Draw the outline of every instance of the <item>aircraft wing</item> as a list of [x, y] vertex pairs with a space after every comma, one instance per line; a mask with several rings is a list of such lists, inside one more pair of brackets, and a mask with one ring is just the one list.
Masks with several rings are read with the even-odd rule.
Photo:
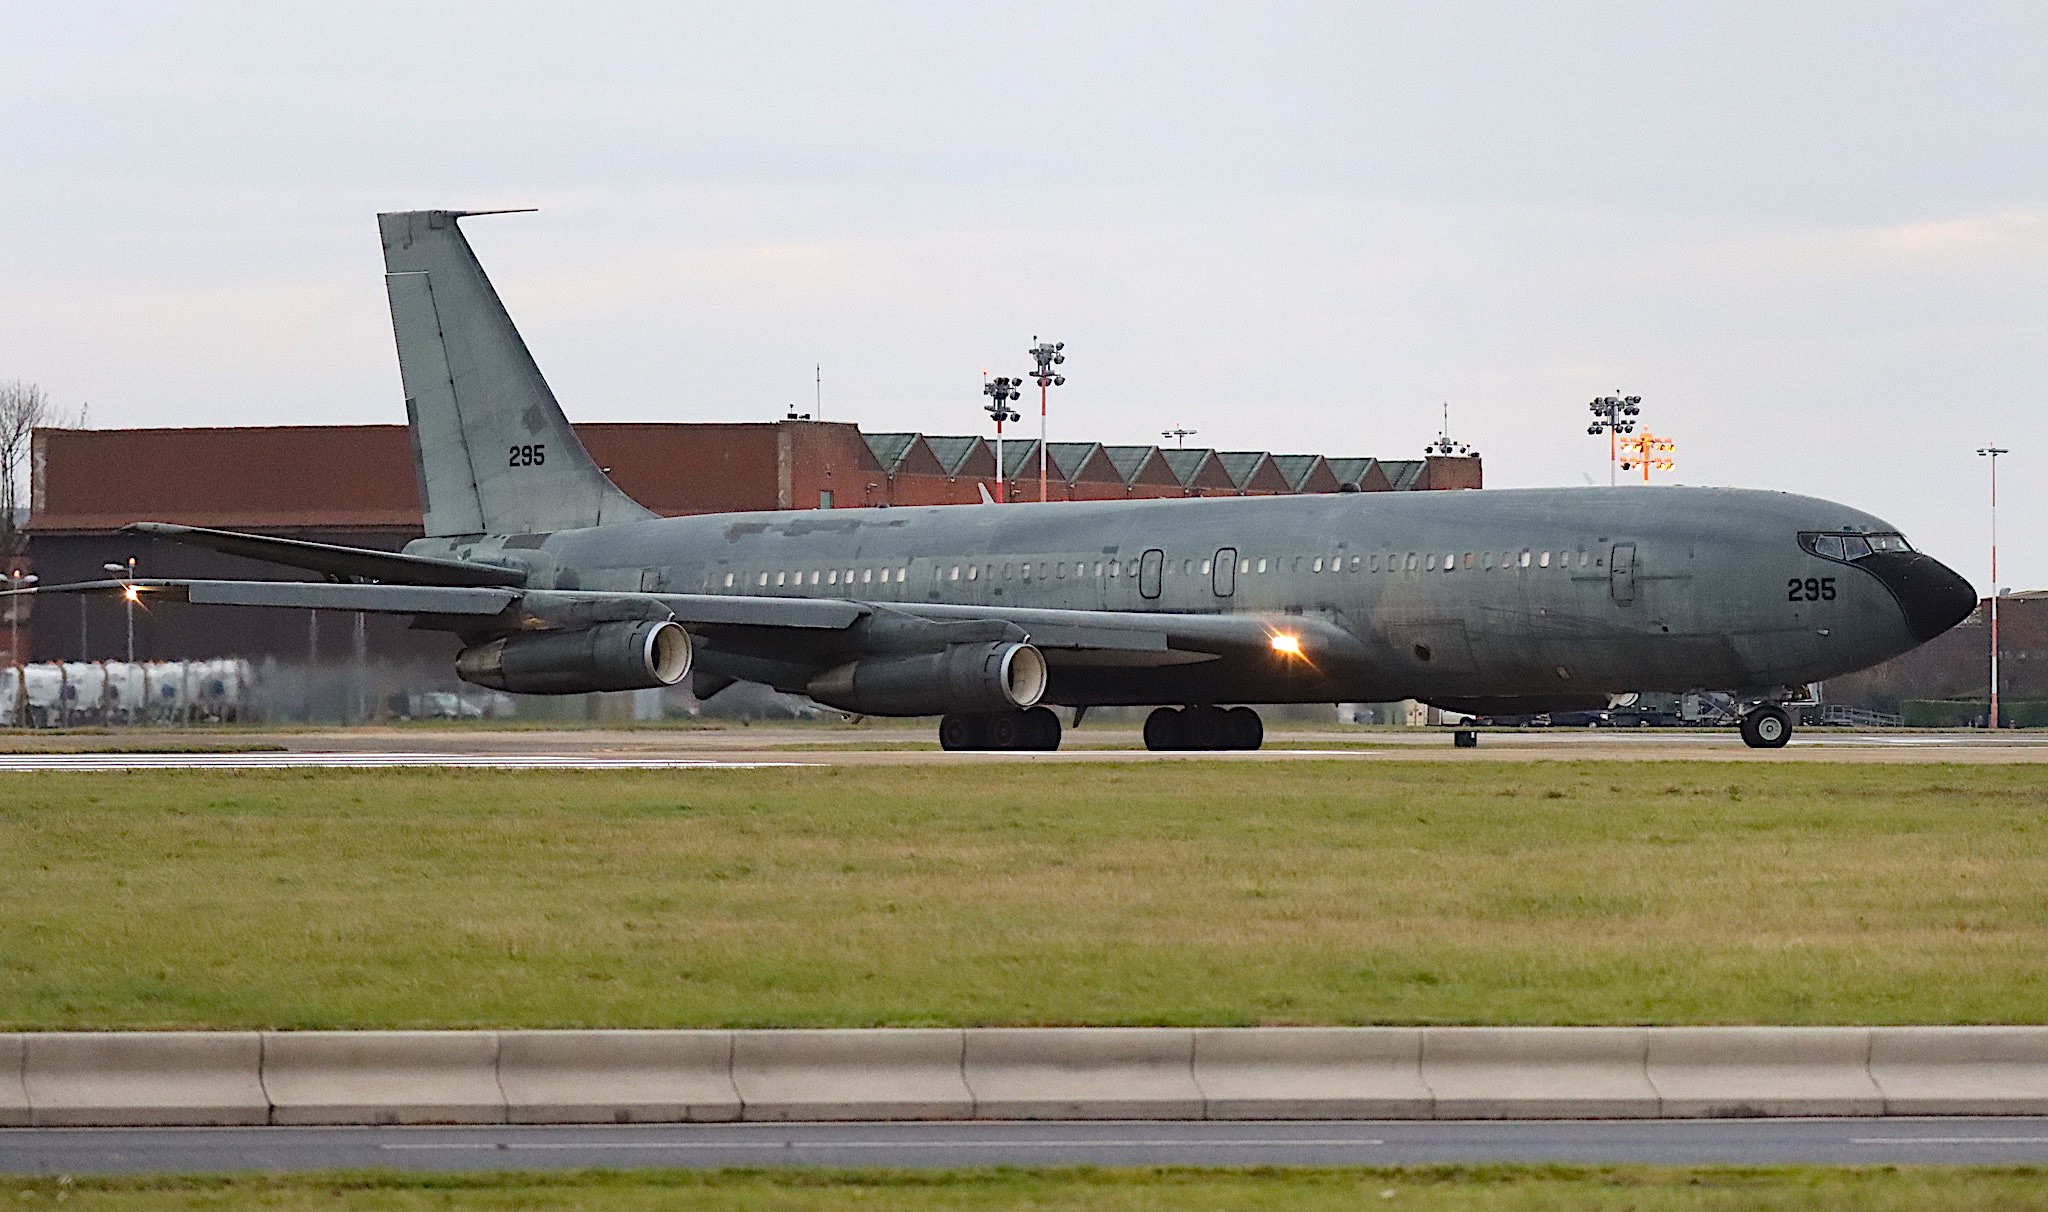
[[1279, 641], [1320, 662], [1364, 657], [1357, 639], [1331, 621], [1310, 616], [1128, 612], [708, 594], [547, 590], [508, 586], [178, 579], [107, 580], [18, 590], [23, 595], [59, 593], [135, 594], [137, 602], [175, 601], [207, 605], [326, 610], [414, 616], [421, 627], [467, 633], [511, 632], [576, 626], [619, 618], [673, 618], [690, 630], [763, 639], [809, 637], [797, 646], [860, 649], [866, 637], [855, 625], [887, 625], [892, 646], [943, 645], [963, 624], [993, 624], [1030, 640], [1053, 666], [1157, 667], [1268, 653]]
[[137, 522], [124, 527], [125, 532], [149, 536], [238, 556], [339, 577], [360, 578], [413, 585], [450, 586], [516, 586], [525, 583], [525, 574], [518, 570], [463, 561], [440, 559], [316, 542], [157, 522]]

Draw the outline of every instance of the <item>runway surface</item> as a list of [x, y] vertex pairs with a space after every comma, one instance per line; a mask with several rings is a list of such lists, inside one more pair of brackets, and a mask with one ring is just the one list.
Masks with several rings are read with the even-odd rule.
[[0, 1129], [0, 1172], [36, 1174], [146, 1172], [301, 1171], [373, 1167], [409, 1170], [466, 1170], [676, 1167], [890, 1167], [1248, 1165], [1391, 1165], [1498, 1162], [1618, 1164], [2048, 1164], [2048, 1118], [1941, 1118], [1490, 1122], [1115, 1122], [673, 1125], [612, 1127], [91, 1129]]
[[1750, 750], [1731, 731], [1565, 730], [1482, 733], [1477, 749], [1455, 749], [1448, 730], [1274, 729], [1258, 752], [1146, 752], [1134, 730], [1095, 726], [1071, 733], [1059, 752], [942, 752], [924, 726], [871, 724], [604, 730], [514, 730], [390, 727], [267, 732], [135, 729], [103, 733], [19, 734], [0, 737], [0, 772], [101, 771], [174, 769], [387, 768], [638, 770], [742, 769], [800, 766], [1146, 762], [1248, 762], [1309, 760], [1510, 762], [1552, 760], [1918, 763], [2048, 763], [2048, 734], [1803, 731], [1783, 750]]

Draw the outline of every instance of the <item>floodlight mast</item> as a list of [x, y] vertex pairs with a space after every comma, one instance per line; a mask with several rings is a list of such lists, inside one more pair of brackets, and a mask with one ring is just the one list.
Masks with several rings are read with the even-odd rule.
[[1186, 427], [1177, 427], [1166, 431], [1162, 431], [1162, 437], [1175, 439], [1177, 448], [1184, 448], [1184, 437], [1196, 435], [1199, 431], [1195, 429]]
[[1034, 346], [1027, 351], [1036, 363], [1034, 376], [1041, 391], [1041, 428], [1039, 458], [1039, 486], [1041, 502], [1048, 500], [1047, 487], [1048, 450], [1047, 443], [1047, 391], [1051, 386], [1062, 385], [1066, 382], [1064, 375], [1055, 371], [1054, 367], [1064, 363], [1064, 342], [1046, 342], [1033, 335]]
[[1976, 455], [1990, 459], [1990, 552], [1989, 621], [1990, 639], [1988, 729], [1999, 729], [1999, 654], [1998, 602], [1999, 594], [1997, 557], [1997, 460], [1999, 456], [2010, 453], [2010, 449], [1993, 446], [1977, 449]]
[[1022, 415], [1010, 407], [1010, 403], [1020, 398], [1021, 377], [1000, 376], [983, 384], [982, 393], [989, 398], [989, 403], [983, 406], [996, 425], [996, 452], [997, 502], [1007, 502], [1007, 480], [1003, 452], [1003, 426], [1005, 422], [1019, 420]]
[[1588, 405], [1595, 418], [1586, 431], [1593, 436], [1606, 431], [1610, 438], [1610, 487], [1617, 483], [1616, 473], [1620, 458], [1620, 435], [1634, 432], [1637, 425], [1636, 417], [1640, 414], [1642, 397], [1634, 395], [1622, 395], [1618, 388], [1616, 393], [1593, 399]]

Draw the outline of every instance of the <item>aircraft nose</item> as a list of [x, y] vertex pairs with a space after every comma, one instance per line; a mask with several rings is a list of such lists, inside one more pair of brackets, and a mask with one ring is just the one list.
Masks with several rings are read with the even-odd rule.
[[1938, 561], [1918, 552], [1879, 552], [1857, 561], [1858, 566], [1866, 568], [1885, 584], [1900, 606], [1908, 626], [1917, 639], [1923, 642], [1933, 639], [1969, 616], [1978, 605], [1977, 593], [1968, 581]]

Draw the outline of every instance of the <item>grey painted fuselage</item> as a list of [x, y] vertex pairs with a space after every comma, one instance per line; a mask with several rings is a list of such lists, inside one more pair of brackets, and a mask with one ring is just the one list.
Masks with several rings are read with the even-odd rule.
[[[531, 587], [844, 599], [944, 613], [949, 606], [1258, 616], [1282, 632], [1291, 616], [1333, 623], [1348, 639], [1293, 658], [1214, 660], [1149, 669], [1055, 663], [1046, 701], [1068, 704], [1428, 700], [1561, 696], [1638, 690], [1743, 689], [1795, 685], [1866, 667], [1918, 645], [1926, 628], [1896, 588], [1867, 568], [1808, 554], [1800, 532], [1893, 532], [1880, 518], [1836, 503], [1782, 492], [1658, 487], [1395, 493], [802, 511], [663, 518], [543, 535], [436, 538], [417, 541], [407, 551], [521, 567]], [[792, 638], [786, 652], [723, 653], [714, 643], [699, 651], [699, 669], [798, 686], [822, 658]], [[1925, 556], [1912, 557], [1948, 577], [1944, 612], [1969, 588]], [[1808, 579], [1832, 578], [1826, 597], [1799, 592]], [[776, 661], [788, 662], [787, 677], [763, 674]]]

